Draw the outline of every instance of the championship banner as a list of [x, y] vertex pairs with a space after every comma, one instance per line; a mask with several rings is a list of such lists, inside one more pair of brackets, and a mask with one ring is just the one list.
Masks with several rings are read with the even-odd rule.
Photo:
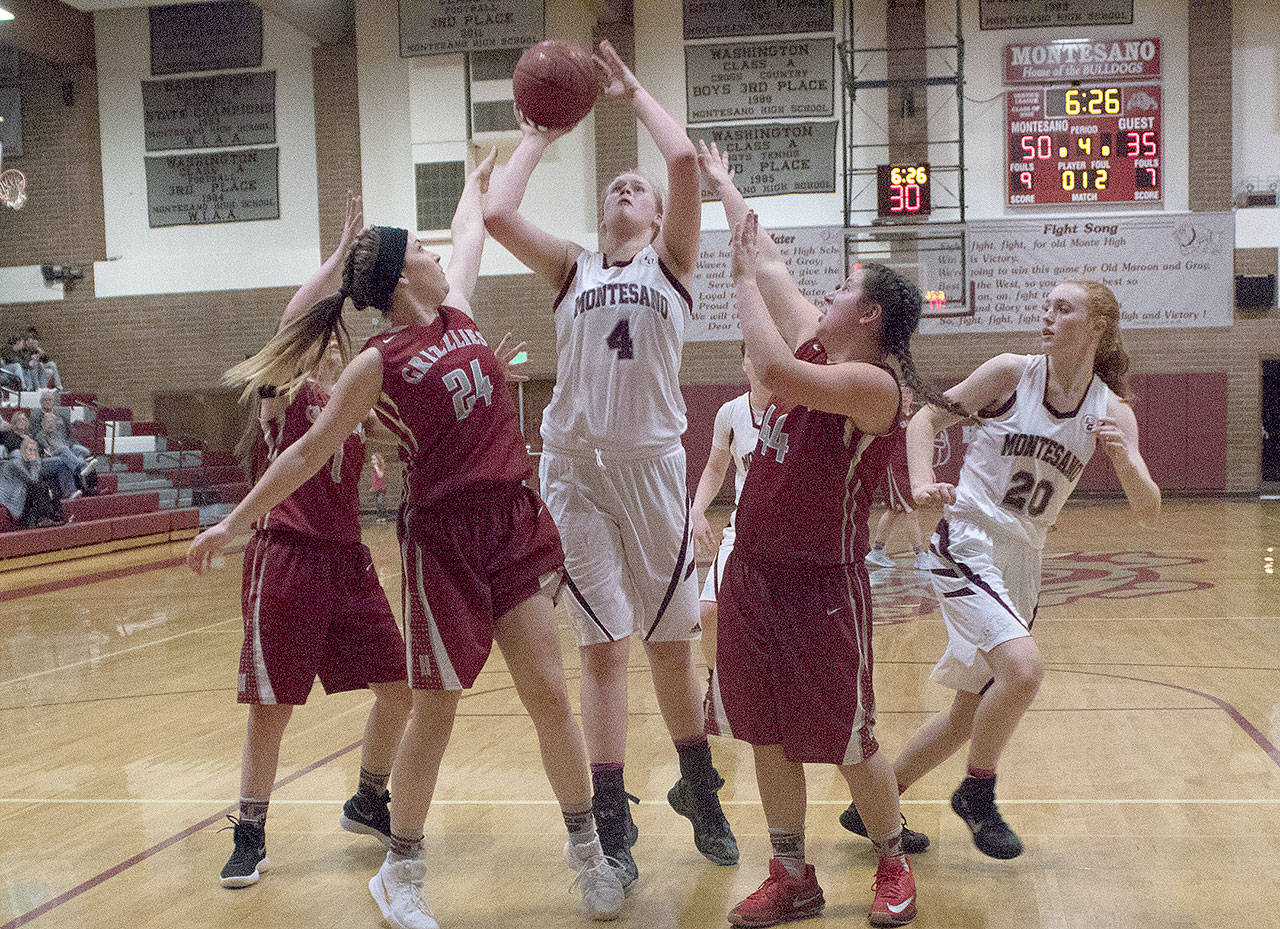
[[[816, 122], [730, 124], [687, 127], [686, 132], [693, 141], [704, 140], [709, 144], [714, 141], [720, 151], [726, 153], [735, 172], [735, 184], [745, 198], [796, 193], [832, 193], [836, 191], [836, 143], [838, 122]], [[708, 192], [703, 199], [713, 199]]]
[[279, 219], [278, 174], [278, 147], [145, 157], [149, 223], [152, 228], [179, 225], [193, 225]]
[[142, 82], [145, 147], [148, 152], [181, 149], [230, 147], [274, 143], [276, 139], [275, 92], [277, 75], [273, 70]]
[[[692, 284], [693, 312], [685, 331], [686, 341], [732, 341], [741, 339], [730, 271], [731, 254], [729, 230], [702, 231], [699, 255]], [[801, 292], [817, 305], [825, 294], [839, 286], [844, 278], [844, 230], [840, 227], [799, 227], [769, 230]]]
[[544, 3], [539, 0], [398, 0], [400, 52], [401, 58], [503, 49], [524, 49], [544, 39]]
[[834, 40], [830, 38], [790, 39], [759, 42], [729, 42], [686, 46], [687, 122], [694, 123], [741, 119], [825, 117], [834, 116]]
[[1227, 327], [1234, 323], [1234, 221], [1232, 213], [1175, 214], [1059, 219], [971, 221], [967, 223], [967, 282], [971, 316], [923, 319], [919, 330], [924, 333], [1039, 331], [1044, 301], [1056, 283], [1073, 279], [1100, 280], [1112, 289], [1119, 301], [1123, 328]]

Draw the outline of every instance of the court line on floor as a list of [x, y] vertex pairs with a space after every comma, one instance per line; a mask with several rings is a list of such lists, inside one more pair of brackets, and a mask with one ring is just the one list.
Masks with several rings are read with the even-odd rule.
[[186, 556], [175, 556], [168, 559], [113, 569], [46, 582], [26, 587], [0, 590], [0, 602], [5, 602], [105, 581], [185, 564]]
[[1169, 688], [1205, 699], [1213, 703], [1220, 709], [1248, 735], [1276, 765], [1280, 768], [1280, 750], [1231, 703], [1206, 692], [1172, 683], [1107, 672], [1087, 671], [1078, 669], [1058, 668], [1050, 668], [1048, 670], [1146, 683]]
[[[218, 812], [84, 881], [52, 899], [1, 925], [0, 929], [17, 929], [67, 902], [100, 885], [160, 852], [216, 823], [225, 816], [237, 809], [237, 804], [223, 806]], [[339, 749], [277, 781], [273, 786], [273, 792], [347, 754], [361, 746], [363, 740], [358, 740]], [[471, 691], [463, 694], [461, 699], [485, 694], [515, 689], [514, 684], [483, 691]]]
[[218, 621], [148, 642], [140, 643], [136, 645], [84, 659], [79, 661], [46, 669], [8, 680], [0, 681], [0, 687], [19, 683], [61, 671], [72, 669], [161, 644], [234, 622], [243, 622], [239, 616], [234, 618]]

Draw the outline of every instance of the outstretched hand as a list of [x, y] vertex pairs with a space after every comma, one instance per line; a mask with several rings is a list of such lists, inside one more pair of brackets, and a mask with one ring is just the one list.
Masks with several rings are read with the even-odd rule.
[[529, 376], [513, 372], [513, 360], [526, 346], [525, 342], [521, 341], [509, 347], [507, 345], [508, 340], [512, 338], [512, 334], [509, 330], [502, 338], [494, 351], [500, 366], [504, 379], [513, 382], [525, 382], [529, 380]]
[[340, 254], [344, 254], [351, 246], [364, 227], [363, 222], [363, 207], [362, 196], [348, 189], [346, 193], [346, 207], [342, 231], [336, 251]]
[[602, 91], [606, 96], [612, 98], [633, 97], [641, 85], [609, 41], [605, 40], [599, 44], [599, 53], [592, 56]]
[[714, 141], [709, 145], [701, 138], [698, 142], [698, 164], [705, 186], [714, 191], [723, 186], [732, 184], [735, 171], [730, 164], [727, 152], [721, 153]]
[[734, 281], [754, 279], [758, 262], [759, 251], [758, 240], [758, 216], [753, 210], [749, 210], [743, 220], [735, 226], [731, 239], [732, 252], [731, 267], [731, 276]]
[[481, 195], [487, 194], [490, 181], [496, 160], [496, 147], [491, 147], [489, 152], [475, 167], [468, 175], [464, 187], [464, 195], [469, 191], [473, 191]]
[[541, 126], [529, 119], [519, 107], [513, 103], [513, 111], [523, 137], [537, 139], [548, 145], [571, 131], [572, 127], [556, 128]]

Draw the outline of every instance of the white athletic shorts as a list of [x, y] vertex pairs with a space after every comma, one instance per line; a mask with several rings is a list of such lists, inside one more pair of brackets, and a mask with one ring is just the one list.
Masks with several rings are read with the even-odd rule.
[[989, 533], [985, 528], [949, 517], [942, 519], [931, 541], [931, 551], [941, 563], [930, 573], [948, 634], [948, 646], [931, 674], [932, 680], [951, 689], [981, 694], [994, 677], [984, 654], [1006, 641], [1030, 635], [1036, 613], [1041, 577], [1041, 552], [1021, 541]]
[[559, 530], [565, 552], [567, 601], [581, 645], [600, 644], [638, 633], [644, 641], [685, 641], [700, 638], [697, 580], [685, 470], [685, 454], [682, 448], [654, 458], [631, 460], [543, 451], [540, 461], [541, 494]]
[[700, 601], [715, 603], [718, 599], [718, 594], [725, 566], [734, 547], [735, 529], [731, 524], [725, 528], [719, 548], [715, 557], [707, 572], [699, 597]]

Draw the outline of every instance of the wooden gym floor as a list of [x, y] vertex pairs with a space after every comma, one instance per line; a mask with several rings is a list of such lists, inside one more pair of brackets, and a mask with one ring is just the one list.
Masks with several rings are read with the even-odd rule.
[[[934, 847], [916, 860], [921, 929], [1280, 926], [1280, 583], [1273, 568], [1280, 543], [1280, 506], [1255, 502], [1174, 501], [1157, 530], [1140, 529], [1117, 504], [1072, 507], [1050, 537], [1037, 638], [1050, 668], [1042, 691], [1006, 754], [998, 790], [1004, 812], [1028, 845], [1021, 859], [1002, 863], [980, 856], [946, 802], [962, 771], [962, 753], [913, 788], [903, 806], [912, 826], [931, 835]], [[383, 856], [379, 844], [338, 830], [339, 805], [354, 790], [367, 695], [324, 697], [317, 687], [286, 733], [267, 832], [272, 869], [253, 889], [223, 891], [216, 877], [232, 846], [223, 815], [235, 799], [246, 711], [233, 702], [240, 633], [238, 555], [204, 579], [177, 563], [185, 546], [173, 545], [0, 574], [0, 926], [376, 927], [381, 923], [365, 884]], [[582, 926], [560, 858], [562, 824], [537, 760], [535, 739], [497, 655], [463, 702], [427, 828], [428, 890], [444, 929]], [[739, 868], [717, 868], [695, 853], [687, 825], [664, 801], [678, 769], [637, 650], [633, 655], [628, 789], [639, 795], [637, 860], [642, 874], [619, 926], [712, 927], [765, 876], [768, 842], [747, 747], [725, 741], [713, 747], [727, 784], [721, 795], [744, 854]], [[904, 567], [876, 574], [878, 737], [891, 754], [949, 695], [927, 679], [945, 636], [922, 577]], [[850, 798], [833, 769], [810, 768], [809, 851], [829, 904], [810, 927], [864, 927], [874, 863], [869, 844], [844, 832], [835, 820]], [[365, 531], [395, 605], [400, 583], [393, 530], [382, 525]], [[575, 701], [578, 660], [562, 619], [561, 638]]]

